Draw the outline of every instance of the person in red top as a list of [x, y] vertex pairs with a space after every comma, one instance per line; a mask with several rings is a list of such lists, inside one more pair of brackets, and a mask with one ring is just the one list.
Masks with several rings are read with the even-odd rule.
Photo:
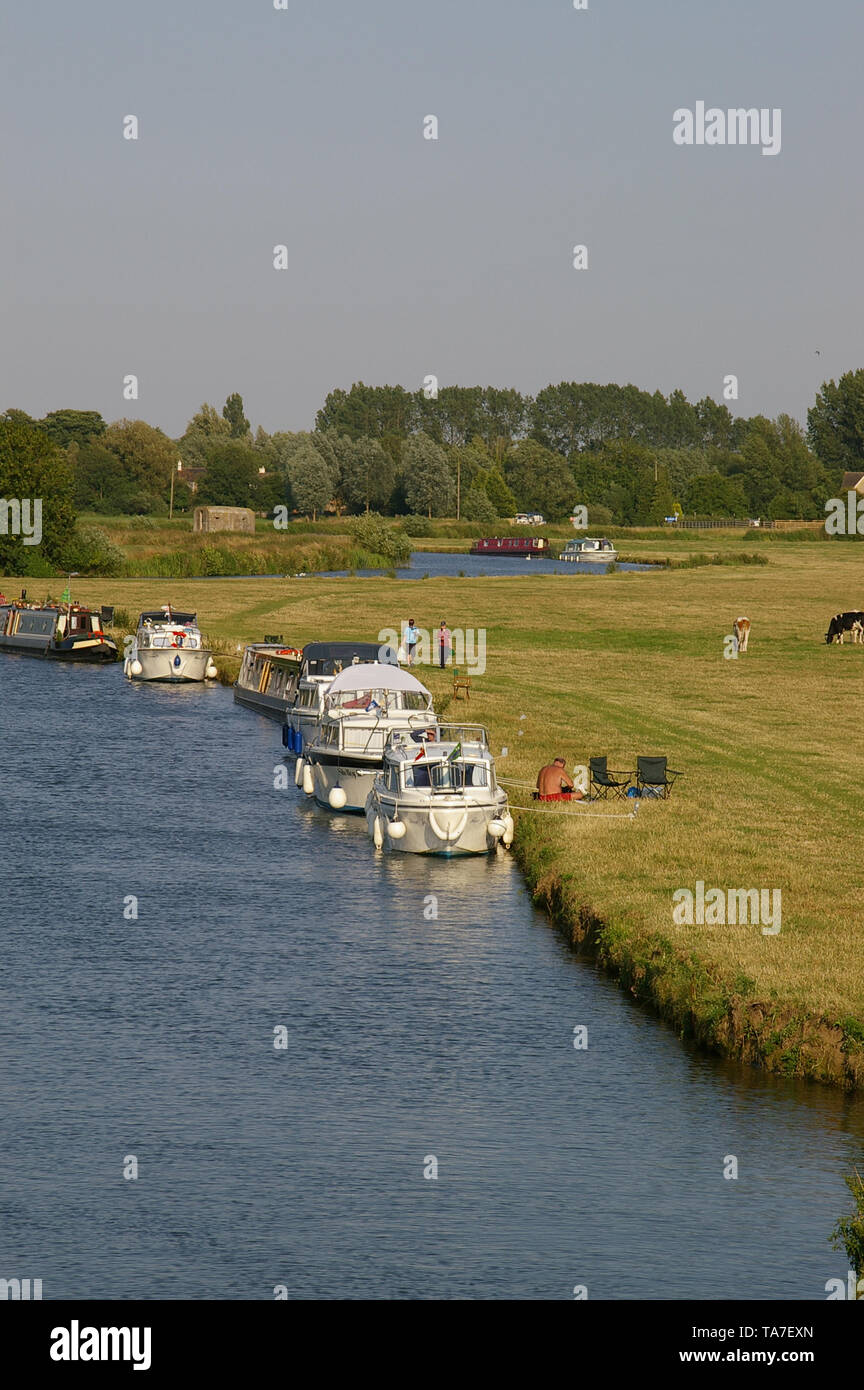
[[572, 780], [566, 772], [566, 763], [564, 757], [557, 757], [552, 763], [541, 768], [537, 780], [538, 799], [542, 801], [578, 799], [583, 799], [581, 791], [576, 789]]

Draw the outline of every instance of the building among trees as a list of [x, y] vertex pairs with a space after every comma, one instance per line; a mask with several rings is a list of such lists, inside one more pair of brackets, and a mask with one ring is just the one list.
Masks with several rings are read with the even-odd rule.
[[232, 531], [255, 534], [255, 514], [251, 509], [241, 507], [199, 506], [194, 509], [193, 531], [198, 532]]

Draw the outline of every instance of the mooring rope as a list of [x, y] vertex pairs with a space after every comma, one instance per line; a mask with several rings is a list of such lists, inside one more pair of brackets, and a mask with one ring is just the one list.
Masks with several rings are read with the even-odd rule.
[[637, 803], [632, 812], [618, 813], [595, 812], [587, 810], [564, 810], [557, 807], [522, 806], [510, 805], [510, 810], [524, 811], [530, 813], [549, 813], [561, 816], [590, 816], [602, 819], [626, 819], [631, 821], [635, 819], [639, 808]]

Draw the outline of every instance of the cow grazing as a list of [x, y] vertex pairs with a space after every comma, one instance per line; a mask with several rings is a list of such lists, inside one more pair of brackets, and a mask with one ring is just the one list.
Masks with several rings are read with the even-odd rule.
[[830, 621], [829, 626], [825, 639], [827, 644], [831, 644], [835, 641], [842, 645], [847, 633], [851, 633], [853, 643], [861, 643], [864, 638], [864, 611], [848, 611], [834, 615]]
[[745, 616], [739, 616], [735, 621], [733, 627], [733, 632], [736, 642], [738, 651], [746, 652], [747, 650], [751, 625], [749, 618]]

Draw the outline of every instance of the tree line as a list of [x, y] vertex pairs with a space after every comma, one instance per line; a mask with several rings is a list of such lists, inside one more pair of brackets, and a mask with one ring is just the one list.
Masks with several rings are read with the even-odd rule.
[[[170, 499], [180, 512], [197, 503], [246, 506], [270, 516], [279, 505], [314, 519], [323, 512], [460, 517], [490, 525], [521, 510], [542, 512], [549, 521], [565, 518], [577, 504], [586, 506], [592, 524], [651, 525], [671, 514], [812, 519], [823, 517], [826, 498], [838, 495], [843, 470], [864, 470], [864, 368], [823, 384], [809, 413], [806, 431], [790, 416], [734, 418], [726, 406], [707, 398], [692, 404], [681, 391], [648, 393], [633, 386], [561, 383], [529, 397], [515, 390], [486, 387], [445, 387], [436, 393], [362, 384], [329, 393], [311, 431], [253, 431], [239, 393], [231, 393], [221, 410], [204, 403], [176, 440], [141, 419], [106, 422], [97, 411], [55, 410], [38, 421], [15, 408], [5, 411], [0, 429], [15, 432], [21, 456], [34, 449], [33, 436], [51, 453], [67, 506], [103, 514], [166, 514]], [[14, 485], [12, 460], [2, 496], [33, 495]]]

